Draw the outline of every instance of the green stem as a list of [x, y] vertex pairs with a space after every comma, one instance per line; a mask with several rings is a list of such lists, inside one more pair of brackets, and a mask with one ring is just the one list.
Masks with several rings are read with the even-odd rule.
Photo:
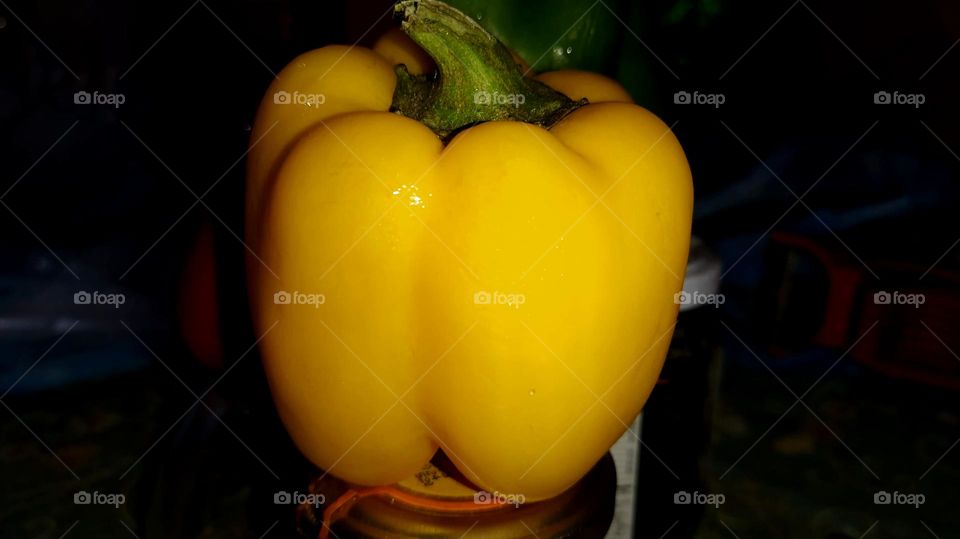
[[414, 76], [403, 66], [397, 66], [398, 81], [393, 100], [392, 110], [421, 122], [444, 138], [477, 123], [495, 120], [510, 120], [527, 122], [548, 128], [587, 101], [576, 102], [543, 84], [525, 76], [507, 48], [468, 16], [438, 0], [403, 0], [396, 4], [395, 11], [402, 19], [402, 29], [433, 58], [438, 67], [437, 76]]

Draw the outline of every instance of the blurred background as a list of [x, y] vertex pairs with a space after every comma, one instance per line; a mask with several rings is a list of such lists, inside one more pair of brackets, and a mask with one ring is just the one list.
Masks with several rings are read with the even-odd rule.
[[[673, 128], [687, 153], [696, 188], [694, 281], [660, 385], [643, 412], [633, 531], [635, 537], [960, 537], [956, 485], [960, 475], [960, 341], [956, 321], [960, 312], [960, 115], [960, 5], [946, 0], [912, 2], [796, 0], [748, 3], [725, 0], [567, 0], [512, 2], [452, 2], [480, 20], [538, 71], [573, 67], [607, 73]], [[205, 0], [150, 3], [1, 0], [0, 5], [0, 360], [0, 460], [6, 485], [0, 492], [0, 535], [7, 537], [285, 537], [297, 534], [290, 507], [272, 504], [272, 492], [302, 488], [312, 472], [276, 420], [255, 348], [242, 280], [244, 155], [256, 106], [276, 72], [302, 51], [333, 43], [369, 45], [394, 24], [390, 1]], [[73, 503], [80, 491], [124, 494], [117, 506]], [[683, 493], [723, 495], [722, 504], [684, 503]]]

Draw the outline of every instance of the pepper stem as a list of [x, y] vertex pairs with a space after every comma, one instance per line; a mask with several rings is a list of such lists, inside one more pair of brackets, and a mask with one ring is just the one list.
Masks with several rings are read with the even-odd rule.
[[409, 73], [404, 65], [397, 66], [397, 84], [391, 109], [424, 124], [445, 139], [460, 130], [478, 123], [495, 120], [521, 121], [549, 128], [565, 116], [585, 104], [586, 100], [574, 101], [538, 81], [525, 77], [507, 48], [471, 18], [443, 2], [436, 0], [401, 0], [395, 6], [395, 11], [402, 20], [402, 29], [433, 58], [438, 67], [437, 76], [416, 76]]

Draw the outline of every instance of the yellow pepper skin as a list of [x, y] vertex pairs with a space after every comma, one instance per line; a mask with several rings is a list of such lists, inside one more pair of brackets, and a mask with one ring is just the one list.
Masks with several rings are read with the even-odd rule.
[[632, 99], [626, 90], [616, 81], [599, 74], [577, 70], [560, 70], [539, 74], [536, 79], [544, 83], [574, 100], [587, 98], [590, 103], [610, 102], [633, 103]]
[[372, 50], [389, 61], [391, 65], [404, 65], [414, 75], [425, 75], [437, 69], [433, 59], [399, 28], [392, 28], [383, 34], [374, 44]]
[[[247, 241], [263, 261], [250, 263], [251, 300], [265, 368], [280, 416], [300, 450], [319, 467], [359, 485], [393, 484], [418, 472], [440, 447], [473, 484], [491, 492], [523, 494], [529, 501], [557, 496], [590, 470], [638, 414], [656, 381], [671, 338], [687, 255], [692, 211], [692, 181], [683, 150], [667, 126], [644, 108], [625, 102], [606, 102], [620, 85], [598, 76], [551, 74], [544, 79], [572, 97], [592, 99], [548, 130], [517, 121], [491, 121], [462, 130], [446, 144], [420, 122], [389, 111], [397, 80], [391, 63], [369, 49], [330, 46], [294, 58], [271, 85], [257, 113], [248, 165]], [[325, 96], [322, 104], [304, 105], [274, 102], [278, 92]], [[295, 293], [323, 295], [323, 304], [298, 304]], [[277, 292], [295, 294], [290, 303], [275, 302]]]

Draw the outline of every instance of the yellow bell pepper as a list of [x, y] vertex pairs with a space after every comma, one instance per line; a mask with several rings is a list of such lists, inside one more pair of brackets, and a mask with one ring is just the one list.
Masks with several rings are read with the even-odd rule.
[[375, 50], [332, 45], [300, 55], [287, 66], [269, 88], [256, 117], [248, 166], [247, 238], [258, 258], [249, 265], [251, 298], [263, 359], [278, 411], [298, 447], [316, 465], [345, 480], [362, 485], [394, 484], [418, 472], [440, 447], [472, 484], [491, 492], [522, 494], [527, 501], [553, 497], [571, 486], [595, 464], [635, 418], [656, 382], [672, 333], [688, 249], [692, 208], [692, 183], [684, 152], [668, 127], [647, 110], [633, 104], [617, 83], [596, 75], [575, 72], [544, 74], [541, 79], [580, 103], [522, 75], [505, 48], [467, 17], [435, 0], [400, 1], [404, 30], [438, 63], [439, 77], [417, 77], [392, 63], [424, 53], [394, 41]]

